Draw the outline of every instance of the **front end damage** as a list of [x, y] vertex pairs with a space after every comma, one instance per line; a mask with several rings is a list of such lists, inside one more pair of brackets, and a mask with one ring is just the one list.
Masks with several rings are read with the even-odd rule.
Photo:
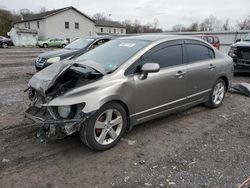
[[25, 112], [25, 117], [31, 120], [36, 124], [39, 125], [39, 129], [36, 135], [39, 138], [40, 142], [44, 142], [46, 140], [63, 139], [65, 136], [70, 135], [80, 130], [81, 126], [83, 126], [85, 121], [88, 117], [88, 115], [80, 112], [77, 117], [76, 117], [69, 119], [64, 119], [56, 116], [55, 112], [55, 107], [53, 108], [49, 107], [45, 107], [39, 108], [35, 106], [30, 106]]
[[90, 117], [93, 112], [87, 113], [83, 111], [86, 103], [82, 102], [75, 104], [72, 100], [72, 104], [65, 105], [62, 101], [56, 105], [50, 105], [50, 102], [61, 97], [61, 96], [66, 94], [76, 88], [78, 88], [93, 82], [102, 78], [103, 74], [103, 71], [97, 68], [96, 69], [82, 64], [80, 65], [72, 61], [65, 61], [56, 63], [34, 75], [29, 82], [28, 95], [31, 102], [30, 103], [29, 107], [25, 112], [25, 117], [31, 120], [40, 127], [37, 136], [40, 140], [42, 142], [46, 140], [61, 139], [68, 135], [70, 135], [80, 130], [81, 126], [83, 126], [85, 121]]

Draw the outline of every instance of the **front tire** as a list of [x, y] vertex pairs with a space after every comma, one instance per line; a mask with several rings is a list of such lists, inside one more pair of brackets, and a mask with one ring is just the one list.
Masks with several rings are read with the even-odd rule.
[[215, 108], [219, 107], [222, 103], [224, 99], [226, 91], [226, 85], [224, 80], [220, 79], [218, 79], [215, 83], [212, 89], [210, 94], [209, 99], [205, 104], [207, 107], [211, 108]]
[[61, 47], [64, 48], [65, 48], [66, 45], [64, 44], [63, 43]]
[[125, 110], [120, 104], [113, 102], [104, 105], [91, 116], [86, 123], [82, 127], [80, 131], [79, 130], [80, 137], [84, 144], [88, 146], [91, 149], [101, 151], [109, 149], [115, 146], [123, 135], [126, 129], [127, 121], [127, 115]]
[[2, 48], [8, 48], [8, 44], [6, 43], [2, 43]]

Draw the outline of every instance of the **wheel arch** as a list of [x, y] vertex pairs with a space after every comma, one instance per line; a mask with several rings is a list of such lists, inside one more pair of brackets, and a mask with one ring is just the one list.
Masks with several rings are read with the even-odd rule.
[[229, 79], [226, 77], [228, 76], [222, 75], [217, 79], [221, 79], [225, 82], [226, 86], [226, 91], [228, 91], [229, 87]]

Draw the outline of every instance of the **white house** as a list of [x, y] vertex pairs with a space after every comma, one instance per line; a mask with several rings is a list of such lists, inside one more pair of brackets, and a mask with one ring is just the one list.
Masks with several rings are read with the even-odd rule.
[[37, 14], [32, 15], [28, 17], [26, 17], [22, 20], [14, 23], [14, 28], [20, 28], [37, 30], [38, 34], [38, 38], [42, 40], [50, 38], [56, 38], [67, 39], [71, 41], [79, 37], [95, 35], [95, 24], [94, 20], [89, 17], [76, 9], [77, 8], [71, 7], [65, 7], [67, 8], [58, 9]]
[[126, 29], [123, 25], [118, 22], [112, 21], [105, 21], [99, 20], [101, 21], [96, 21], [95, 24], [95, 30], [97, 34], [110, 34], [125, 35], [126, 33]]
[[38, 34], [36, 30], [28, 29], [12, 28], [8, 34], [11, 38], [15, 46], [35, 46], [37, 42], [38, 38]]
[[44, 40], [50, 38], [55, 38], [66, 39], [73, 42], [76, 38], [94, 35], [101, 34], [126, 34], [126, 30], [122, 25], [117, 22], [110, 21], [102, 22], [104, 21], [97, 22], [88, 16], [71, 6], [72, 7], [67, 7], [37, 14], [30, 15], [29, 17], [25, 17], [20, 21], [14, 23], [14, 28], [37, 30], [39, 40]]

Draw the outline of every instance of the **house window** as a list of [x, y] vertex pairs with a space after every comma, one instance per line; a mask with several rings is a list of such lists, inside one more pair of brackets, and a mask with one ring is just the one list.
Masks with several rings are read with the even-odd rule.
[[79, 29], [79, 23], [77, 22], [75, 22], [75, 29]]
[[116, 29], [114, 29], [114, 33], [116, 33]]
[[100, 28], [101, 33], [103, 33], [103, 28]]
[[30, 22], [28, 22], [28, 29], [30, 29]]
[[65, 22], [65, 29], [69, 29], [69, 22]]
[[37, 21], [37, 28], [39, 29], [40, 28], [39, 21]]
[[109, 33], [111, 33], [111, 28], [109, 28]]
[[123, 29], [121, 29], [121, 34], [123, 34]]
[[27, 23], [25, 21], [25, 28], [27, 28]]

